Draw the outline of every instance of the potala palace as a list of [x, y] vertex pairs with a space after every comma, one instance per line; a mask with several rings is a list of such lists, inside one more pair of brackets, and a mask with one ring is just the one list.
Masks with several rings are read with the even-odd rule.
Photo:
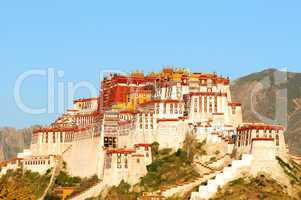
[[[128, 75], [114, 74], [107, 75], [102, 81], [98, 97], [78, 99], [74, 100], [74, 106], [48, 126], [33, 131], [30, 149], [26, 149], [15, 158], [1, 163], [1, 174], [5, 174], [8, 169], [14, 169], [20, 167], [43, 174], [49, 169], [54, 169], [64, 161], [70, 175], [84, 177], [92, 176], [96, 174], [102, 181], [88, 191], [73, 199], [83, 199], [96, 195], [105, 187], [117, 185], [123, 180], [133, 185], [148, 172], [146, 166], [152, 162], [151, 147], [152, 142], [158, 142], [161, 148], [171, 148], [175, 151], [182, 146], [187, 133], [193, 133], [200, 142], [206, 140], [208, 146], [221, 151], [221, 157], [215, 162], [208, 162], [206, 156], [194, 159], [196, 164], [205, 165], [208, 171], [204, 173], [201, 179], [180, 186], [163, 189], [156, 194], [166, 198], [180, 191], [184, 191], [199, 185], [199, 190], [191, 194], [191, 200], [206, 199], [212, 197], [219, 187], [240, 176], [245, 172], [254, 175], [264, 172], [270, 174], [275, 180], [282, 176], [282, 171], [276, 159], [276, 155], [286, 161], [289, 156], [283, 133], [285, 128], [276, 125], [243, 122], [241, 104], [231, 100], [230, 80], [214, 73], [201, 73], [191, 72], [187, 69], [163, 68], [161, 72], [144, 75], [142, 72], [136, 71]], [[204, 179], [208, 180], [207, 185], [200, 185]], [[223, 167], [213, 172], [210, 168], [216, 168]], [[235, 152], [235, 157], [229, 156]], [[156, 199], [154, 196], [147, 199]]]

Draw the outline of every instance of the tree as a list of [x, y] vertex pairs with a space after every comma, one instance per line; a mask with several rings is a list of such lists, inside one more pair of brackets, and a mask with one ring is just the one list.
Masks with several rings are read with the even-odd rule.
[[155, 159], [159, 152], [159, 143], [157, 142], [153, 142], [151, 145], [152, 160], [156, 160]]
[[206, 153], [204, 146], [206, 142], [206, 140], [205, 140], [201, 142], [197, 141], [196, 136], [192, 131], [188, 132], [187, 131], [185, 139], [183, 143], [183, 148], [187, 153], [188, 161], [191, 162], [192, 162], [195, 156], [198, 155], [205, 155]]

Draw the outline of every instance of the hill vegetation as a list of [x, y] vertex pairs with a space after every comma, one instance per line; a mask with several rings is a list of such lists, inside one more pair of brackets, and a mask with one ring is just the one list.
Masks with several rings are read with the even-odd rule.
[[257, 177], [246, 177], [237, 179], [227, 184], [227, 185], [218, 191], [217, 195], [211, 200], [236, 200], [245, 199], [264, 200], [262, 199], [271, 200], [292, 200], [301, 199], [301, 166], [297, 163], [292, 160], [286, 162], [279, 157], [276, 157], [280, 165], [287, 176], [290, 180], [290, 185], [283, 185], [279, 184], [276, 180], [271, 179], [268, 175], [263, 174]]
[[177, 183], [181, 183], [192, 180], [199, 176], [199, 175], [192, 166], [185, 151], [180, 149], [176, 153], [169, 154], [169, 149], [163, 149], [158, 153], [157, 157], [147, 168], [148, 172], [146, 176], [141, 178], [140, 186], [143, 191], [154, 191], [160, 189], [160, 187], [165, 186], [171, 185]]
[[244, 178], [240, 178], [233, 181], [228, 184], [220, 190], [219, 190], [217, 194], [212, 200], [239, 200], [243, 199], [262, 200], [293, 200], [293, 198], [286, 193], [285, 194], [286, 188], [279, 184], [274, 180], [267, 178], [263, 175], [255, 178], [251, 177]]
[[[142, 177], [139, 183], [138, 183], [132, 187], [126, 183], [122, 181], [118, 186], [114, 186], [109, 189], [105, 198], [107, 200], [134, 200], [138, 197], [142, 195], [142, 192], [153, 192], [158, 190], [162, 187], [175, 184], [182, 183], [192, 180], [199, 177], [199, 173], [195, 170], [191, 164], [193, 155], [204, 152], [203, 148], [204, 142], [203, 144], [195, 142], [190, 143], [189, 147], [184, 145], [184, 149], [180, 149], [173, 153], [171, 149], [165, 149], [159, 150], [159, 144], [155, 142], [152, 145], [152, 151], [153, 161], [147, 168], [147, 172], [146, 176]], [[188, 143], [190, 141], [189, 136], [184, 140]], [[99, 197], [94, 199], [101, 199], [105, 197]], [[191, 153], [187, 153], [188, 150]]]
[[276, 157], [285, 174], [287, 175], [290, 180], [290, 184], [292, 189], [292, 194], [300, 199], [301, 199], [301, 165], [292, 160], [290, 160], [287, 162], [286, 162], [279, 157]]
[[44, 199], [49, 200], [59, 199], [54, 189], [56, 188], [63, 187], [73, 187], [74, 189], [74, 191], [68, 196], [70, 197], [75, 196], [80, 193], [86, 190], [94, 185], [100, 181], [96, 175], [94, 176], [89, 177], [85, 178], [81, 178], [76, 176], [71, 176], [67, 173], [65, 171], [61, 171], [59, 175], [57, 177], [55, 181], [55, 183], [52, 189], [46, 197], [47, 198]]
[[[180, 149], [176, 152], [172, 153], [170, 149], [163, 149], [159, 151], [153, 153], [155, 159], [147, 168], [148, 172], [146, 176], [142, 177], [140, 182], [134, 186], [132, 191], [130, 185], [122, 181], [118, 186], [114, 186], [110, 188], [105, 198], [107, 200], [134, 200], [138, 197], [142, 195], [142, 192], [151, 192], [159, 190], [163, 186], [172, 185], [176, 183], [181, 183], [195, 178], [199, 176], [199, 175], [194, 169], [188, 159], [187, 153], [184, 150]], [[102, 199], [100, 197], [96, 199]], [[155, 144], [153, 147], [157, 146]]]
[[37, 199], [41, 196], [48, 184], [50, 179], [50, 174], [48, 173], [44, 175], [40, 175], [37, 173], [32, 172], [28, 171], [23, 172], [23, 170], [21, 169], [14, 170], [16, 171], [9, 170], [6, 175], [3, 175], [0, 179], [0, 199], [13, 200], [20, 199], [24, 199], [33, 200]]

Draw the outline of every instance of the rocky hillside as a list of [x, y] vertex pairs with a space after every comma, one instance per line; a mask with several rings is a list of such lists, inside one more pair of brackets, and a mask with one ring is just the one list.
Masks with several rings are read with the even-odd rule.
[[9, 127], [0, 128], [0, 161], [14, 157], [17, 153], [22, 151], [24, 147], [25, 148], [28, 148], [30, 144], [31, 138], [31, 134], [33, 130], [33, 129], [38, 126], [33, 126], [29, 128], [19, 129], [17, 129]]
[[253, 122], [262, 122], [286, 125], [287, 123], [286, 139], [292, 153], [301, 154], [301, 73], [284, 72], [273, 69], [268, 69], [263, 71], [242, 77], [234, 81], [231, 86], [232, 95], [233, 101], [239, 101], [242, 103], [243, 115], [244, 121]]
[[259, 177], [254, 177], [240, 178], [233, 181], [227, 184], [226, 186], [219, 190], [215, 197], [211, 200], [235, 200], [246, 199], [259, 200], [263, 199], [270, 200], [292, 200], [296, 199], [292, 197], [285, 192], [286, 188], [275, 181], [275, 180], [267, 178], [263, 176], [257, 176]]

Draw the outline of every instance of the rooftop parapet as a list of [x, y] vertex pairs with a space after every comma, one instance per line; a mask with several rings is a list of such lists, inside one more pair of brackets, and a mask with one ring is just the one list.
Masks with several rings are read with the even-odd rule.
[[246, 123], [242, 125], [237, 128], [238, 131], [249, 130], [274, 130], [279, 131], [279, 130], [283, 131], [284, 129], [284, 127], [280, 125], [275, 125], [260, 123]]

